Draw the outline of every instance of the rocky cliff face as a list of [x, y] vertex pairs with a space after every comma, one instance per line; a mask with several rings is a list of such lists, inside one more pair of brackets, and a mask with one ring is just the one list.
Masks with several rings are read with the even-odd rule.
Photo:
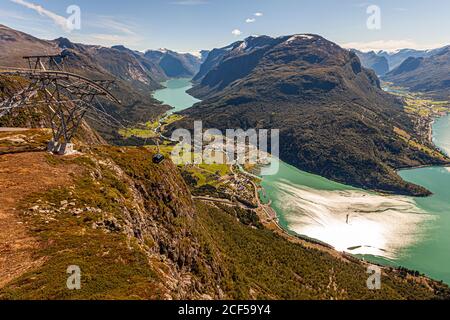
[[184, 54], [179, 53], [169, 50], [164, 49], [160, 50], [150, 50], [145, 53], [145, 57], [160, 67], [168, 78], [190, 78], [194, 76], [199, 70], [201, 63], [201, 59], [191, 54], [186, 53]]
[[416, 58], [425, 57], [431, 54], [433, 54], [433, 50], [424, 50], [406, 49], [402, 49], [395, 52], [391, 52], [381, 51], [376, 54], [380, 57], [383, 57], [387, 59], [389, 64], [389, 69], [392, 70], [396, 68], [401, 64], [407, 59], [411, 57]]
[[361, 63], [365, 68], [374, 70], [375, 72], [378, 76], [382, 76], [389, 72], [389, 64], [387, 58], [383, 56], [378, 55], [374, 52], [362, 52], [357, 50], [353, 50], [351, 51], [355, 52], [361, 61]]

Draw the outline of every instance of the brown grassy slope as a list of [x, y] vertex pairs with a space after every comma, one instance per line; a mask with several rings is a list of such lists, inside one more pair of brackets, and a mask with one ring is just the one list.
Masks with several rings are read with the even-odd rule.
[[0, 24], [0, 66], [15, 67], [24, 68], [28, 67], [25, 61], [22, 57], [42, 54], [47, 55], [58, 54], [60, 51], [56, 44], [53, 44], [48, 41], [38, 39], [30, 35], [12, 29]]
[[[167, 160], [159, 166], [151, 162], [153, 153], [150, 149], [98, 147], [76, 157], [63, 158], [36, 153], [12, 156], [0, 156], [5, 162], [14, 161], [29, 170], [29, 178], [40, 182], [40, 189], [25, 193], [17, 192], [5, 213], [21, 222], [25, 232], [39, 243], [30, 253], [33, 260], [43, 262], [14, 279], [0, 290], [0, 299], [190, 299], [211, 298], [252, 299], [430, 299], [442, 297], [447, 287], [431, 281], [388, 269], [384, 270], [382, 291], [369, 291], [366, 286], [366, 268], [362, 263], [335, 257], [327, 253], [292, 243], [268, 230], [247, 226], [237, 221], [231, 209], [226, 210], [199, 202], [194, 203], [177, 167]], [[82, 291], [70, 291], [66, 289], [66, 270], [69, 265], [79, 265], [82, 271]], [[49, 184], [50, 179], [39, 179], [39, 175], [53, 172], [61, 172], [70, 177], [70, 182], [57, 186]], [[7, 176], [17, 188], [27, 188], [27, 181], [20, 181], [12, 172]], [[76, 168], [76, 175], [71, 175], [71, 168]], [[44, 165], [38, 167], [38, 161], [45, 161]], [[10, 167], [3, 162], [2, 169], [7, 174], [4, 167]]]
[[[17, 203], [31, 194], [60, 186], [67, 185], [71, 179], [70, 174], [76, 171], [70, 165], [66, 168], [52, 168], [46, 161], [44, 154], [21, 153], [14, 155], [2, 155], [0, 158], [0, 195], [2, 202], [0, 209], [0, 287], [22, 274], [39, 266], [44, 262], [45, 257], [36, 258], [33, 254], [39, 246], [36, 237], [30, 235], [29, 231], [15, 212]], [[4, 142], [0, 137], [0, 144]], [[30, 133], [26, 131], [25, 135]]]

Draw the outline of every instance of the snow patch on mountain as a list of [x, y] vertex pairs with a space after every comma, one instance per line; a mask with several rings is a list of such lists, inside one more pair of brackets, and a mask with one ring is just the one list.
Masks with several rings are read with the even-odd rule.
[[294, 42], [298, 40], [310, 40], [314, 39], [314, 37], [309, 35], [303, 34], [299, 34], [291, 37], [285, 42], [288, 44]]

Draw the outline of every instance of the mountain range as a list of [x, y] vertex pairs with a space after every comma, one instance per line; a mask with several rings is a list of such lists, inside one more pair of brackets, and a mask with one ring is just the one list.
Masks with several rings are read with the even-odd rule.
[[[49, 41], [41, 40], [16, 30], [0, 25], [0, 65], [6, 67], [28, 67], [26, 61], [21, 57], [32, 55], [61, 54], [64, 58], [64, 63], [66, 70], [96, 79], [115, 79], [115, 85], [112, 90], [113, 94], [120, 100], [121, 104], [105, 102], [105, 107], [107, 111], [125, 122], [144, 122], [149, 118], [153, 118], [167, 111], [170, 108], [153, 99], [150, 92], [161, 87], [159, 83], [167, 78], [158, 66], [130, 50], [119, 47], [111, 48], [73, 43], [67, 39], [63, 38]], [[118, 136], [112, 128], [91, 122], [92, 126], [104, 135], [110, 142]]]
[[406, 49], [402, 49], [397, 51], [392, 52], [384, 51], [380, 51], [376, 54], [379, 56], [384, 57], [387, 59], [389, 66], [389, 70], [392, 70], [396, 68], [401, 64], [408, 58], [413, 57], [417, 58], [422, 57], [428, 56], [433, 54], [433, 50], [426, 50]]
[[[260, 212], [234, 200], [196, 197], [199, 187], [189, 168], [173, 164], [168, 156], [162, 163], [155, 164], [152, 160], [156, 153], [165, 152], [167, 148], [108, 146], [86, 123], [75, 139], [81, 153], [70, 157], [59, 157], [43, 152], [51, 135], [47, 129], [0, 132], [0, 149], [2, 168], [0, 175], [0, 196], [1, 237], [0, 248], [0, 299], [354, 299], [443, 299], [449, 296], [448, 287], [407, 269], [383, 268], [383, 284], [381, 290], [367, 290], [367, 263], [319, 243], [266, 227], [267, 211]], [[393, 192], [418, 195], [428, 194], [423, 188], [403, 182], [395, 173], [394, 168], [447, 161], [411, 147], [396, 136], [396, 129], [408, 132], [413, 138], [418, 136], [399, 99], [381, 91], [379, 80], [373, 71], [365, 69], [356, 55], [317, 35], [308, 34], [279, 37], [252, 37], [203, 54], [204, 62], [195, 78], [197, 82], [191, 93], [205, 100], [183, 113], [186, 118], [174, 125], [188, 128], [194, 119], [203, 119], [206, 125], [217, 128], [281, 128], [281, 155], [284, 160], [302, 169], [353, 185]], [[109, 111], [132, 121], [144, 121], [161, 114], [168, 108], [152, 99], [150, 92], [158, 88], [171, 71], [180, 74], [194, 71], [195, 62], [172, 53], [141, 53], [119, 46], [108, 48], [73, 43], [65, 38], [46, 41], [0, 26], [0, 66], [23, 67], [22, 55], [43, 54], [63, 54], [67, 69], [93, 78], [116, 78], [114, 93], [123, 101], [121, 106], [109, 105]], [[83, 290], [67, 290], [67, 267], [76, 263], [82, 270]], [[0, 96], [7, 90], [17, 90], [21, 80], [1, 76], [0, 81]], [[227, 173], [230, 179], [237, 179], [239, 173]], [[34, 125], [30, 122], [16, 122], [17, 126]], [[216, 181], [218, 173], [208, 172]]]
[[412, 91], [427, 93], [437, 98], [446, 100], [450, 97], [449, 72], [450, 69], [449, 46], [444, 47], [431, 50], [424, 50], [404, 49], [394, 52], [379, 51], [363, 52], [357, 50], [353, 50], [359, 57], [363, 66], [367, 68], [372, 69], [384, 80], [392, 83], [397, 86], [403, 87]]
[[358, 56], [361, 61], [362, 65], [366, 68], [374, 70], [375, 72], [378, 76], [382, 76], [389, 72], [390, 68], [388, 59], [384, 56], [378, 54], [373, 51], [369, 52], [363, 52], [356, 50], [351, 50]]
[[450, 46], [433, 51], [433, 54], [422, 57], [409, 57], [401, 64], [396, 68], [385, 75], [384, 80], [394, 83], [396, 85], [407, 88], [412, 91], [417, 91], [426, 93], [443, 100], [450, 100]]
[[365, 67], [369, 68], [376, 62], [385, 64], [383, 61], [386, 61], [388, 65], [388, 72], [396, 68], [402, 64], [405, 60], [412, 57], [415, 58], [429, 57], [437, 53], [444, 48], [436, 48], [438, 49], [425, 50], [407, 49], [403, 49], [391, 52], [387, 51], [372, 51], [364, 52], [354, 49], [350, 49], [353, 51], [360, 57], [362, 63]]
[[[64, 37], [53, 40], [42, 40], [0, 24], [0, 65], [4, 67], [28, 67], [23, 57], [33, 55], [61, 54], [64, 58], [64, 65], [66, 70], [87, 76], [93, 79], [114, 79], [116, 83], [112, 89], [113, 94], [121, 101], [121, 105], [108, 102], [104, 102], [106, 111], [127, 123], [144, 123], [165, 113], [171, 107], [163, 105], [152, 97], [151, 91], [162, 88], [160, 83], [171, 77], [191, 77], [198, 71], [201, 59], [189, 54], [181, 54], [171, 51], [160, 52], [150, 51], [144, 53], [131, 50], [123, 46], [106, 47], [74, 43]], [[115, 129], [91, 121], [91, 125], [110, 141], [120, 142], [120, 138]]]
[[[193, 119], [203, 119], [208, 126], [218, 128], [282, 128], [281, 154], [283, 160], [304, 170], [355, 186], [392, 192], [417, 195], [428, 194], [423, 188], [406, 183], [395, 173], [395, 169], [423, 164], [442, 163], [442, 159], [411, 148], [394, 133], [401, 129], [421, 141], [410, 119], [403, 111], [402, 102], [382, 91], [376, 73], [363, 68], [357, 52], [350, 52], [317, 35], [296, 35], [274, 38], [266, 36], [251, 37], [211, 51], [202, 51], [202, 58], [189, 54], [181, 54], [168, 50], [156, 50], [143, 53], [120, 46], [109, 48], [74, 43], [64, 38], [48, 41], [39, 39], [1, 25], [0, 30], [0, 56], [3, 66], [24, 66], [21, 56], [46, 53], [62, 53], [67, 69], [97, 79], [116, 78], [114, 94], [122, 101], [122, 105], [106, 104], [107, 111], [129, 123], [143, 123], [164, 113], [170, 108], [153, 99], [150, 92], [161, 87], [160, 82], [173, 77], [189, 77], [198, 71], [193, 79], [196, 84], [189, 93], [205, 101], [183, 113], [188, 117], [175, 126], [183, 126]], [[399, 84], [429, 91], [436, 89], [433, 84], [445, 90], [447, 84], [445, 67], [429, 73], [434, 81], [413, 74], [437, 65], [436, 58], [444, 65], [448, 51], [441, 49], [438, 53], [418, 61], [409, 59], [386, 75], [386, 79]], [[121, 144], [126, 143], [113, 128], [90, 123], [106, 140]], [[423, 79], [428, 86], [408, 82], [410, 73], [415, 82]], [[407, 54], [407, 49], [391, 57]], [[377, 58], [373, 52], [370, 57]]]
[[[402, 101], [380, 89], [380, 81], [373, 71], [363, 68], [357, 55], [317, 35], [307, 34], [273, 38], [265, 36], [251, 37], [223, 48], [212, 50], [195, 79], [198, 83], [189, 92], [204, 101], [182, 112], [185, 117], [181, 122], [173, 125], [171, 129], [176, 127], [191, 128], [193, 120], [202, 120], [205, 127], [224, 129], [229, 128], [276, 128], [281, 130], [280, 154], [282, 160], [303, 170], [354, 186], [410, 195], [427, 195], [427, 191], [420, 187], [405, 182], [396, 173], [396, 169], [419, 165], [448, 162], [443, 157], [425, 152], [411, 146], [400, 138], [396, 132], [402, 130], [419, 140], [423, 140], [415, 130], [412, 119], [404, 112]], [[428, 147], [434, 149], [430, 142]]]
[[183, 54], [179, 53], [169, 50], [165, 49], [159, 50], [150, 50], [145, 53], [144, 56], [151, 61], [160, 67], [164, 72], [167, 77], [172, 78], [192, 78], [199, 71], [202, 60], [202, 58], [193, 55], [188, 53]]

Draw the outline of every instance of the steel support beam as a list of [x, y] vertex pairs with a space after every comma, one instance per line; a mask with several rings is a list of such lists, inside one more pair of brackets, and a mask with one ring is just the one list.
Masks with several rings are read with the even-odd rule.
[[5, 94], [0, 100], [0, 118], [16, 109], [34, 107], [48, 114], [49, 125], [52, 129], [53, 137], [48, 146], [49, 151], [59, 154], [67, 154], [73, 152], [72, 140], [81, 124], [83, 119], [87, 116], [110, 126], [122, 127], [121, 123], [112, 116], [107, 114], [97, 98], [101, 97], [110, 101], [121, 104], [108, 89], [114, 84], [114, 80], [92, 80], [80, 75], [64, 71], [63, 64], [64, 58], [59, 55], [45, 55], [24, 57], [28, 61], [29, 69], [7, 68], [0, 67], [0, 75], [19, 76], [29, 80], [27, 86], [12, 94]]

